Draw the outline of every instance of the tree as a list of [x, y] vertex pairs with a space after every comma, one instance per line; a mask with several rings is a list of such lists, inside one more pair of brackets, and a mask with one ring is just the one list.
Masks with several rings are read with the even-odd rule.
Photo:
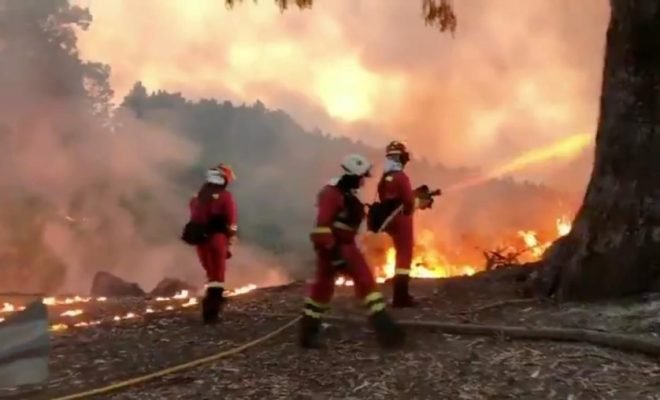
[[[422, 0], [422, 8], [425, 22], [429, 25], [437, 27], [442, 32], [449, 30], [450, 32], [454, 33], [457, 25], [457, 20], [450, 0]], [[292, 3], [301, 9], [311, 8], [314, 0], [274, 0], [282, 12], [287, 10]], [[241, 4], [242, 0], [225, 0], [226, 7], [232, 8], [237, 2]]]
[[[592, 299], [627, 295], [660, 288], [660, 0], [610, 0], [611, 14], [607, 35], [594, 166], [583, 202], [574, 220], [571, 233], [556, 242], [544, 256], [540, 269], [533, 277], [533, 283], [543, 295], [555, 295], [563, 299]], [[456, 29], [456, 19], [449, 0], [422, 0], [425, 22], [436, 26], [442, 31]], [[301, 8], [311, 7], [313, 0], [295, 2]], [[276, 0], [283, 11], [287, 6], [287, 0]]]
[[575, 218], [571, 233], [554, 244], [544, 258], [544, 266], [536, 281], [544, 294], [566, 299], [591, 299], [626, 295], [660, 289], [660, 156], [660, 43], [660, 3], [656, 0], [610, 0], [611, 15], [607, 36], [594, 166], [583, 202]]

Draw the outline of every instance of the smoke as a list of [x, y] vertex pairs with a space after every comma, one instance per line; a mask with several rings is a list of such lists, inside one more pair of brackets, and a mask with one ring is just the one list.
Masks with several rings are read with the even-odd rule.
[[7, 0], [0, 3], [0, 21], [3, 28], [0, 38], [0, 199], [0, 256], [3, 279], [0, 290], [23, 291], [60, 291], [87, 292], [93, 274], [100, 270], [110, 271], [150, 286], [166, 275], [180, 275], [191, 262], [190, 251], [172, 240], [185, 215], [178, 187], [173, 182], [172, 172], [191, 164], [199, 152], [196, 146], [169, 132], [147, 126], [123, 113], [112, 115], [107, 101], [112, 93], [107, 84], [107, 68], [102, 65], [82, 62], [75, 50], [74, 24], [85, 25], [90, 18], [82, 9], [70, 8], [62, 1], [47, 2]]
[[233, 286], [243, 286], [249, 284], [255, 284], [261, 287], [275, 286], [284, 284], [300, 277], [291, 274], [292, 266], [286, 262], [296, 263], [300, 262], [297, 258], [289, 259], [285, 256], [276, 258], [270, 253], [259, 248], [248, 244], [239, 243], [233, 246], [232, 253], [231, 265], [227, 272], [227, 280], [231, 282]]
[[[148, 88], [181, 91], [188, 98], [208, 97], [250, 102], [260, 99], [271, 108], [283, 108], [308, 127], [314, 126], [380, 146], [391, 137], [407, 140], [416, 156], [447, 165], [481, 167], [485, 173], [531, 151], [574, 135], [594, 134], [607, 8], [606, 0], [578, 5], [571, 1], [457, 0], [459, 28], [455, 39], [424, 27], [417, 2], [395, 0], [319, 1], [311, 11], [281, 13], [265, 1], [256, 6], [248, 2], [228, 12], [219, 0], [71, 1], [91, 8], [94, 22], [85, 30], [92, 17], [77, 9], [68, 10], [66, 1], [0, 0], [0, 182], [0, 260], [7, 289], [85, 291], [95, 270], [109, 270], [149, 288], [165, 274], [198, 282], [202, 275], [192, 250], [173, 240], [185, 220], [189, 183], [179, 172], [199, 163], [209, 139], [190, 140], [173, 124], [146, 123], [127, 113], [112, 114], [110, 101], [119, 101], [135, 81], [142, 80]], [[230, 129], [239, 146], [229, 155], [254, 183], [238, 188], [241, 208], [265, 221], [248, 229], [271, 229], [274, 241], [296, 237], [309, 249], [306, 233], [311, 218], [313, 195], [327, 177], [302, 178], [311, 172], [299, 165], [312, 165], [316, 174], [329, 170], [346, 150], [366, 148], [347, 142], [304, 139], [296, 134], [260, 136], [261, 131], [289, 130], [280, 115], [271, 115], [273, 124], [265, 129], [260, 122]], [[487, 243], [502, 233], [502, 226], [516, 227], [551, 221], [567, 208], [553, 192], [505, 183], [486, 184], [443, 199], [420, 226], [433, 229], [446, 246], [464, 249], [466, 242]], [[576, 157], [511, 172], [517, 176], [549, 182], [579, 193], [589, 168], [589, 148], [574, 152]], [[237, 284], [264, 276], [260, 268], [291, 271], [294, 260], [281, 262], [253, 248], [238, 246], [228, 277]], [[445, 187], [463, 175], [419, 164], [410, 171], [415, 180]], [[263, 155], [250, 143], [258, 143], [268, 150], [264, 163], [252, 170], [239, 162]], [[266, 204], [248, 200], [277, 192], [277, 200]], [[288, 160], [279, 170], [269, 161]], [[286, 279], [277, 272], [265, 282]], [[511, 207], [514, 197], [526, 206]], [[177, 120], [167, 110], [161, 117]]]
[[[421, 16], [421, 1], [380, 0], [348, 1], [318, 1], [311, 11], [290, 10], [282, 15], [270, 2], [244, 3], [227, 12], [222, 1], [204, 0], [193, 2], [147, 0], [139, 2], [126, 1], [96, 2], [91, 6], [97, 22], [81, 40], [82, 53], [94, 59], [113, 61], [113, 85], [121, 91], [140, 77], [148, 87], [180, 91], [189, 96], [219, 97], [251, 102], [258, 98], [271, 107], [283, 107], [306, 126], [320, 126], [326, 131], [363, 139], [380, 146], [391, 136], [407, 140], [418, 155], [446, 165], [492, 168], [529, 151], [577, 134], [594, 134], [604, 46], [604, 38], [609, 8], [606, 0], [579, 2], [568, 0], [549, 1], [485, 0], [455, 1], [459, 25], [455, 39], [424, 26]], [[547, 162], [543, 170], [518, 171], [524, 178], [557, 181], [554, 173], [563, 175], [565, 163]], [[580, 191], [589, 171], [578, 171], [582, 179], [572, 180], [569, 189]]]

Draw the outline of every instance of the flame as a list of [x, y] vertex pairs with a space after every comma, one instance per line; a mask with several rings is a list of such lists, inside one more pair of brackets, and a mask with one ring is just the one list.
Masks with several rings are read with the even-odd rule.
[[[414, 278], [445, 278], [453, 276], [470, 276], [484, 268], [471, 265], [455, 264], [450, 262], [441, 251], [436, 249], [436, 240], [433, 232], [424, 229], [418, 236], [410, 272], [410, 276]], [[550, 240], [546, 242], [541, 242], [538, 237], [537, 232], [533, 230], [518, 231], [518, 235], [522, 240], [524, 248], [522, 250], [529, 252], [532, 260], [540, 258], [554, 240]], [[375, 268], [376, 281], [381, 283], [395, 275], [396, 257], [396, 250], [390, 245], [384, 251], [384, 261]], [[570, 221], [567, 217], [563, 216], [556, 219], [555, 227], [556, 231], [556, 239], [569, 233], [572, 227]], [[336, 286], [353, 286], [354, 281], [340, 276], [335, 281]]]
[[61, 313], [60, 316], [67, 317], [67, 316], [72, 317], [74, 317], [83, 314], [83, 310], [81, 309], [75, 309], [73, 310], [68, 310]]
[[[93, 299], [90, 297], [73, 296], [75, 297], [66, 297], [62, 299], [58, 299], [55, 297], [44, 297], [42, 300], [43, 304], [51, 306], [60, 305], [69, 305], [79, 303], [86, 303], [91, 301]], [[99, 302], [103, 302], [107, 300], [105, 297], [99, 297], [94, 300]]]
[[74, 327], [88, 327], [97, 325], [101, 324], [102, 321], [98, 320], [94, 320], [96, 321], [92, 321], [86, 322], [87, 321], [78, 322], [74, 324]]
[[59, 331], [68, 329], [68, 325], [64, 324], [55, 324], [50, 326], [50, 330], [55, 331]]
[[230, 297], [238, 295], [245, 294], [254, 290], [257, 289], [257, 286], [253, 284], [249, 284], [232, 290], [228, 292], [226, 296]]
[[3, 306], [0, 310], [1, 313], [9, 313], [14, 312], [16, 311], [16, 307], [14, 305], [5, 302], [4, 304], [3, 302]]
[[190, 307], [195, 305], [198, 304], [196, 298], [189, 298], [187, 302], [181, 305], [181, 306], [185, 308], [186, 307]]
[[113, 318], [114, 321], [118, 321], [128, 319], [132, 319], [136, 317], [136, 314], [131, 312], [129, 312], [124, 315], [124, 316], [115, 315]]
[[[58, 298], [50, 296], [42, 298], [42, 303], [48, 306], [55, 306], [70, 305], [78, 303], [87, 303], [91, 301], [102, 302], [108, 301], [106, 297], [99, 297], [95, 299], [90, 297], [73, 296], [73, 297]], [[155, 299], [158, 302], [180, 300], [185, 299], [185, 302], [180, 302], [178, 306], [182, 308], [186, 308], [194, 306], [198, 304], [198, 298], [190, 296], [189, 290], [183, 290], [170, 297], [159, 297]], [[175, 310], [175, 306], [170, 304], [159, 310], [147, 305], [144, 313], [128, 312], [123, 315], [116, 315], [111, 318], [112, 321], [120, 321], [138, 318], [142, 315], [158, 313], [158, 312]], [[53, 324], [48, 328], [52, 331], [62, 331], [74, 327], [80, 328], [96, 326], [104, 322], [101, 320], [91, 320], [89, 321], [79, 321], [72, 324], [60, 323]], [[227, 296], [235, 296], [244, 294], [252, 291], [258, 288], [256, 284], [250, 284], [227, 291]], [[25, 309], [25, 306], [18, 306], [4, 301], [0, 309], [0, 313], [11, 313]], [[77, 317], [86, 313], [82, 308], [65, 310], [58, 315], [61, 317]], [[5, 318], [0, 318], [0, 322], [5, 321]]]
[[560, 237], [566, 236], [570, 232], [572, 228], [572, 224], [570, 220], [568, 220], [568, 218], [564, 216], [557, 219], [556, 222], [557, 231]]

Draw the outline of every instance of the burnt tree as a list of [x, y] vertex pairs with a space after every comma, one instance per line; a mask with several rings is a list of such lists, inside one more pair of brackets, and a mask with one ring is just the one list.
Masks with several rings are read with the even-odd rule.
[[536, 278], [545, 295], [555, 295], [563, 299], [592, 299], [621, 296], [660, 289], [660, 0], [610, 0], [611, 14], [607, 37], [594, 166], [583, 203], [575, 218], [571, 233], [554, 244], [544, 258], [545, 267]]

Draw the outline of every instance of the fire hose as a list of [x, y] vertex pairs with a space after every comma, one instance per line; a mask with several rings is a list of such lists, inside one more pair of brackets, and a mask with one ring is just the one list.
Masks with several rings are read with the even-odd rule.
[[[423, 185], [415, 189], [415, 192], [418, 198], [423, 198], [427, 200], [431, 200], [435, 197], [439, 196], [443, 193], [441, 189], [437, 189], [433, 190], [429, 189], [427, 185]], [[397, 207], [385, 218], [376, 232], [377, 233], [383, 232], [390, 223], [394, 217], [395, 217], [401, 212], [403, 208], [403, 204], [401, 204]], [[369, 204], [366, 206], [370, 207], [374, 206], [374, 204]]]
[[[622, 351], [637, 353], [655, 358], [660, 358], [660, 341], [655, 339], [642, 337], [626, 334], [619, 334], [586, 329], [514, 326], [455, 323], [438, 321], [400, 320], [400, 324], [405, 327], [423, 329], [455, 335], [491, 336], [509, 339], [534, 340], [547, 340], [561, 342], [568, 342], [585, 343]], [[57, 398], [51, 400], [69, 400], [86, 398], [101, 394], [105, 394], [149, 381], [154, 379], [216, 361], [239, 353], [264, 342], [278, 335], [299, 321], [300, 315], [285, 313], [259, 313], [255, 315], [274, 318], [294, 318], [282, 326], [261, 337], [237, 347], [208, 356], [138, 377], [125, 380], [103, 387]], [[364, 318], [341, 316], [325, 316], [323, 320], [353, 324], [365, 324]]]
[[266, 341], [278, 335], [298, 322], [301, 316], [295, 316], [294, 318], [282, 326], [261, 337], [234, 348], [188, 362], [180, 364], [151, 373], [111, 384], [106, 386], [52, 399], [53, 400], [69, 400], [86, 398], [102, 394], [106, 394], [118, 390], [146, 382], [167, 375], [196, 367], [201, 365], [210, 363], [237, 354]]

